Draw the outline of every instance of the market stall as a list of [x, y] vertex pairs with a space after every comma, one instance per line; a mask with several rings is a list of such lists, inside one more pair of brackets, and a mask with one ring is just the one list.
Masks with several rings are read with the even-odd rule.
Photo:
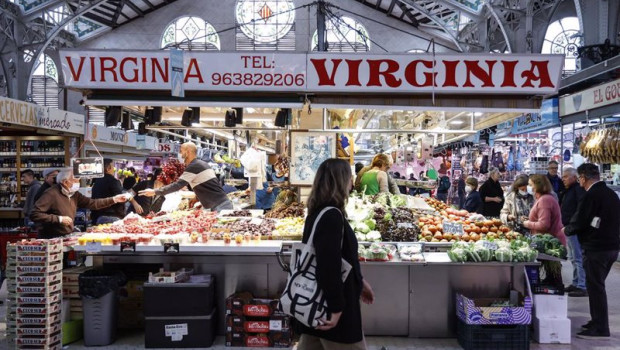
[[[130, 55], [139, 58], [149, 79], [133, 83], [100, 79], [111, 71], [93, 63], [102, 60], [100, 51], [81, 52], [68, 50], [61, 55], [67, 87], [89, 91], [85, 104], [136, 107], [163, 106], [162, 124], [146, 125], [151, 132], [174, 133], [184, 132], [182, 139], [226, 138], [229, 158], [242, 157], [249, 150], [275, 149], [289, 164], [286, 172], [296, 198], [266, 214], [266, 218], [238, 218], [201, 213], [170, 213], [148, 219], [127, 218], [122, 225], [98, 227], [67, 244], [96, 257], [97, 265], [136, 264], [157, 264], [170, 271], [189, 266], [198, 272], [216, 275], [218, 312], [223, 313], [226, 296], [246, 289], [260, 296], [278, 296], [287, 277], [281, 265], [287, 263], [292, 240], [299, 240], [303, 226], [304, 202], [318, 166], [325, 158], [341, 157], [354, 165], [364, 153], [366, 161], [378, 152], [390, 152], [406, 178], [401, 185], [433, 191], [441, 164], [461, 161], [444, 155], [433, 157], [433, 147], [468, 138], [488, 138], [487, 129], [521, 115], [538, 112], [542, 95], [556, 92], [561, 68], [561, 56], [512, 55], [514, 62], [508, 66], [493, 55], [470, 55], [471, 62], [444, 55], [343, 55], [336, 57], [327, 53], [287, 54], [270, 53], [246, 58], [238, 53], [185, 52], [187, 65], [180, 74], [185, 77], [184, 97], [170, 96], [170, 81], [147, 67], [167, 65], [168, 52], [105, 52], [106, 57], [119, 61]], [[511, 247], [480, 248], [474, 244], [488, 240], [523, 241], [520, 236], [486, 218], [452, 210], [433, 200], [395, 196], [359, 200], [370, 201], [372, 210], [350, 216], [359, 240], [364, 274], [376, 288], [377, 304], [363, 308], [367, 334], [424, 337], [454, 337], [456, 292], [477, 296], [506, 297], [512, 288], [526, 295], [524, 265], [536, 265], [533, 253], [501, 253], [500, 261], [490, 261], [490, 251]], [[406, 243], [425, 241], [424, 251], [417, 251]], [[487, 149], [478, 149], [470, 164]], [[466, 252], [454, 253], [454, 245]], [[363, 61], [353, 65], [351, 57]], [[417, 178], [420, 171], [429, 178]], [[410, 173], [417, 177], [407, 183]], [[78, 73], [74, 67], [84, 64]], [[117, 65], [112, 70], [127, 69]]]

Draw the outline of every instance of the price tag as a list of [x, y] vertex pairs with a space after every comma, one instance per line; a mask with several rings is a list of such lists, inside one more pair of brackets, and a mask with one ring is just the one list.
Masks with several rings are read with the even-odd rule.
[[164, 243], [163, 245], [164, 249], [164, 253], [178, 253], [180, 252], [179, 243]]
[[181, 340], [183, 335], [188, 335], [188, 324], [186, 323], [184, 324], [177, 324], [165, 325], [165, 336], [168, 337], [181, 336]]
[[485, 240], [482, 244], [483, 244], [483, 247], [488, 249], [491, 250], [497, 250], [499, 248], [497, 244], [493, 242], [490, 242]]
[[269, 323], [269, 330], [272, 331], [282, 331], [282, 321], [280, 320], [270, 320]]
[[92, 241], [94, 242], [87, 242], [86, 245], [86, 252], [89, 253], [97, 253], [101, 252], [102, 246], [101, 242], [96, 242]]
[[449, 233], [459, 235], [463, 235], [464, 233], [463, 226], [462, 224], [444, 220], [442, 225], [444, 234], [445, 233]]
[[120, 251], [123, 252], [136, 252], [136, 243], [134, 242], [120, 242]]

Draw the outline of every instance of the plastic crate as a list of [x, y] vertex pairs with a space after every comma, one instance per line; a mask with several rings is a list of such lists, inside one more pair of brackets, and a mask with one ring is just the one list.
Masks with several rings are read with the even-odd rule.
[[458, 319], [457, 332], [457, 338], [460, 345], [466, 350], [529, 350], [530, 346], [530, 342], [529, 325], [469, 325]]

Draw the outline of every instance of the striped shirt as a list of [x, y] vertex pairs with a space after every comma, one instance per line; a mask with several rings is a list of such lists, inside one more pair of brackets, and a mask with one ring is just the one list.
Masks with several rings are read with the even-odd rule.
[[213, 169], [205, 162], [195, 158], [186, 168], [184, 172], [176, 182], [156, 190], [156, 194], [163, 195], [175, 192], [186, 186], [191, 187], [204, 209], [213, 209], [228, 201], [228, 197], [221, 186]]

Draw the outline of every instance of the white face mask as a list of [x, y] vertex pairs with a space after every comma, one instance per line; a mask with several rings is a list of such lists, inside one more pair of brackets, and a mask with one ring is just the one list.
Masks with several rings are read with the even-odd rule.
[[521, 196], [526, 196], [528, 193], [528, 191], [524, 191], [520, 190], [518, 191]]
[[62, 192], [66, 195], [70, 197], [78, 191], [80, 187], [80, 184], [78, 183], [73, 183], [68, 191], [64, 186], [61, 186]]
[[530, 195], [534, 195], [534, 191], [533, 187], [528, 185], [527, 188], [527, 193], [532, 194]]
[[465, 188], [465, 192], [467, 193], [471, 193], [473, 191], [473, 187], [471, 186], [466, 186]]

